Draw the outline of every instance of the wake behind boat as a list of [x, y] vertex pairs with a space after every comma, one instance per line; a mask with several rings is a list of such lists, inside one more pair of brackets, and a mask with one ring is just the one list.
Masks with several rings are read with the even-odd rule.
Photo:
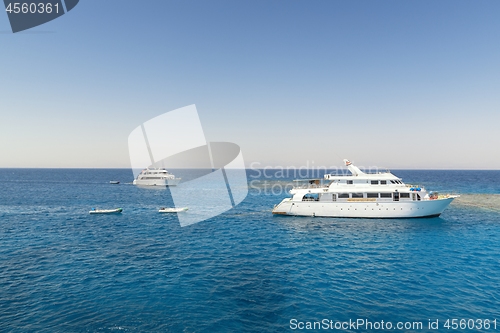
[[133, 182], [134, 185], [147, 186], [176, 186], [180, 182], [181, 178], [176, 178], [173, 174], [169, 173], [166, 169], [162, 168], [147, 168], [142, 171]]
[[450, 203], [458, 196], [454, 195], [440, 195], [435, 192], [427, 192], [425, 188], [417, 185], [410, 185], [403, 183], [401, 179], [388, 172], [370, 174], [363, 172], [349, 161], [343, 160], [352, 175], [325, 175], [323, 181], [327, 180], [328, 184], [321, 184], [322, 179], [297, 180], [297, 185], [290, 192], [292, 198], [287, 198], [273, 208], [273, 214], [286, 215], [333, 217], [378, 218], [399, 218], [432, 217], [439, 216]]
[[124, 210], [122, 208], [110, 209], [96, 209], [94, 208], [90, 211], [88, 212], [91, 214], [111, 214], [120, 213]]
[[168, 208], [164, 207], [159, 209], [159, 213], [176, 213], [186, 211], [188, 210], [188, 207], [174, 208]]

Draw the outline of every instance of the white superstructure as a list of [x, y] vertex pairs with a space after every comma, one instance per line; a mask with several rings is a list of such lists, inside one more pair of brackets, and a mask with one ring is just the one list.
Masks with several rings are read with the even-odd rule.
[[343, 160], [352, 175], [324, 175], [324, 181], [328, 183], [322, 184], [322, 179], [313, 179], [300, 181], [290, 192], [292, 198], [287, 198], [273, 208], [273, 214], [308, 216], [335, 217], [378, 218], [406, 218], [439, 216], [444, 210], [457, 196], [451, 195], [439, 195], [434, 192], [429, 192], [417, 185], [407, 185], [399, 178], [389, 172], [375, 173], [365, 173], [355, 166], [348, 160]]
[[176, 186], [180, 182], [181, 178], [174, 178], [176, 177], [163, 168], [148, 168], [143, 170], [133, 182], [134, 185], [147, 186]]

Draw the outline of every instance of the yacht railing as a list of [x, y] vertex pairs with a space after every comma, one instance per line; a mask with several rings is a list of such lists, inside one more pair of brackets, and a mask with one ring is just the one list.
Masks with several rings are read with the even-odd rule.
[[313, 189], [324, 188], [328, 188], [328, 185], [320, 184], [304, 184], [302, 185], [294, 185], [293, 188], [296, 189]]
[[323, 179], [296, 179], [295, 181], [294, 179], [294, 184], [293, 188], [296, 189], [309, 189], [328, 188], [329, 182], [328, 180], [328, 182]]
[[[352, 176], [353, 176], [351, 172], [347, 170], [344, 171], [336, 173], [327, 173], [324, 175], [329, 175], [333, 177]], [[387, 169], [384, 171], [375, 171], [365, 170], [361, 170], [363, 173], [371, 175], [378, 174], [386, 174], [391, 172], [389, 171], [391, 170]]]

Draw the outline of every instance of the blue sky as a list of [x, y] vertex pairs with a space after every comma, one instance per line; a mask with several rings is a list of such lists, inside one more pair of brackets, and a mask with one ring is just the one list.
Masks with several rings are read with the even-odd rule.
[[166, 1], [82, 0], [71, 12], [51, 22], [24, 32], [12, 35], [6, 14], [0, 14], [0, 116], [0, 167], [129, 167], [127, 139], [132, 130], [150, 118], [187, 105], [196, 104], [208, 141], [232, 141], [240, 145], [247, 165], [274, 166], [339, 166], [342, 158], [349, 158], [359, 165], [404, 168], [500, 169], [500, 157], [498, 153], [500, 114], [500, 1]]

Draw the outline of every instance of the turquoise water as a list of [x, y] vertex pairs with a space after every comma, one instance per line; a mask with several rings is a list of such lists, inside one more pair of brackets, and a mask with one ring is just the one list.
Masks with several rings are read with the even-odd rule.
[[[427, 332], [428, 319], [439, 320], [439, 331], [449, 331], [443, 327], [446, 319], [500, 319], [500, 171], [394, 171], [408, 183], [418, 183], [432, 189], [463, 194], [439, 218], [382, 220], [342, 219], [273, 216], [270, 209], [288, 194], [278, 191], [292, 179], [266, 179], [249, 170], [250, 193], [240, 205], [218, 217], [184, 228], [180, 227], [175, 214], [158, 214], [158, 207], [173, 205], [168, 190], [141, 189], [125, 183], [132, 180], [131, 170], [22, 170], [0, 169], [0, 332], [228, 332], [292, 332], [290, 320], [300, 322], [328, 320], [341, 321], [364, 319], [373, 322], [423, 322], [423, 328], [409, 331]], [[88, 215], [92, 207], [102, 208], [123, 207], [122, 215]], [[487, 332], [500, 330], [500, 321], [495, 329], [466, 329], [460, 331]], [[122, 180], [121, 185], [109, 185], [109, 180]], [[362, 332], [365, 328], [351, 328], [342, 331]]]

